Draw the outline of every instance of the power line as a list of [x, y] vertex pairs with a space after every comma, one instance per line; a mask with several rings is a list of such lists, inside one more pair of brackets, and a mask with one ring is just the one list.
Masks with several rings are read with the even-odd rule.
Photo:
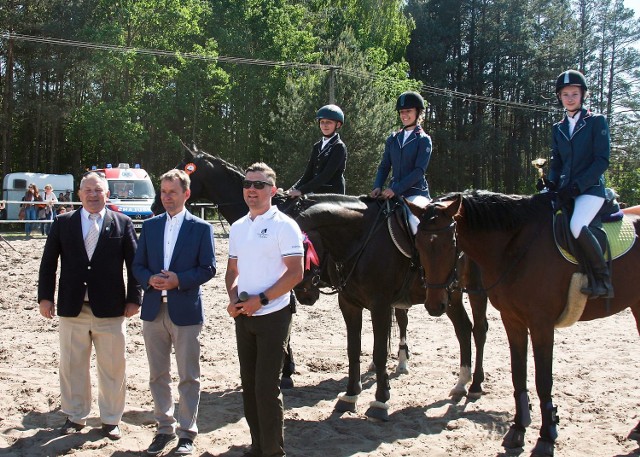
[[[177, 58], [244, 65], [249, 65], [324, 71], [334, 70], [347, 76], [372, 81], [395, 83], [400, 83], [404, 81], [378, 75], [368, 72], [353, 70], [338, 66], [299, 62], [275, 61], [237, 57], [221, 56], [211, 56], [195, 53], [142, 48], [94, 43], [47, 37], [40, 37], [4, 31], [0, 33], [1, 38], [22, 41], [95, 50], [107, 51], [164, 57]], [[516, 102], [480, 95], [440, 88], [423, 84], [420, 89], [422, 93], [507, 108], [512, 108], [545, 113], [556, 112], [558, 108], [526, 103]]]

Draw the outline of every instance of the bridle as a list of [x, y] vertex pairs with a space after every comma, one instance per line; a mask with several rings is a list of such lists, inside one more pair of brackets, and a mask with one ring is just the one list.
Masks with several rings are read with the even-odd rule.
[[424, 285], [426, 289], [445, 289], [449, 293], [457, 289], [460, 289], [458, 285], [458, 278], [457, 265], [460, 258], [461, 254], [457, 247], [456, 222], [452, 221], [448, 226], [433, 229], [425, 228], [421, 228], [418, 230], [431, 234], [435, 234], [445, 232], [453, 232], [454, 254], [453, 265], [447, 278], [444, 282], [438, 283], [430, 283], [426, 277], [424, 279]]
[[530, 242], [526, 243], [524, 248], [501, 273], [494, 283], [487, 287], [474, 289], [470, 289], [459, 286], [458, 282], [459, 278], [457, 269], [458, 261], [463, 253], [458, 249], [456, 220], [453, 220], [448, 226], [433, 229], [425, 228], [418, 229], [424, 232], [431, 233], [448, 232], [453, 230], [454, 256], [453, 266], [446, 281], [442, 283], [428, 283], [425, 277], [425, 287], [428, 289], [445, 289], [449, 294], [457, 290], [464, 293], [481, 293], [485, 294], [503, 281], [504, 279], [524, 257], [535, 240], [541, 232], [542, 227], [542, 223], [538, 220], [537, 229], [533, 234]]

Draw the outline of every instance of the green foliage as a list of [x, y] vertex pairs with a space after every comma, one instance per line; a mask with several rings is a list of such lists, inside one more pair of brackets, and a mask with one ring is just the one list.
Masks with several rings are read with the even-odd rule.
[[[386, 136], [399, 125], [393, 109], [396, 96], [404, 90], [419, 90], [428, 102], [425, 125], [435, 144], [427, 176], [434, 194], [468, 188], [483, 188], [506, 192], [531, 192], [536, 175], [529, 162], [538, 156], [548, 157], [551, 125], [561, 117], [554, 96], [554, 80], [563, 69], [576, 68], [586, 73], [591, 93], [588, 106], [608, 116], [612, 135], [612, 165], [606, 177], [629, 203], [637, 202], [640, 139], [635, 127], [640, 119], [640, 56], [635, 46], [640, 36], [640, 24], [621, 0], [336, 0], [330, 2], [317, 0], [117, 0], [7, 2], [0, 6], [0, 25], [15, 33], [121, 47], [111, 50], [66, 44], [0, 39], [1, 165], [5, 172], [23, 170], [77, 172], [92, 164], [121, 161], [139, 162], [156, 176], [173, 166], [182, 155], [180, 141], [195, 141], [199, 147], [242, 167], [259, 159], [273, 165], [279, 175], [279, 184], [288, 187], [301, 175], [313, 144], [321, 136], [313, 116], [318, 107], [330, 102], [331, 92], [348, 119], [340, 132], [348, 147], [347, 184], [348, 193], [368, 193]], [[321, 69], [304, 68], [291, 62], [329, 65]], [[216, 59], [221, 56], [242, 58], [231, 62]], [[281, 64], [264, 65], [264, 59]]]
[[136, 108], [131, 104], [122, 105], [117, 102], [101, 102], [95, 105], [86, 105], [74, 111], [70, 116], [69, 121], [65, 128], [69, 151], [81, 158], [81, 163], [88, 165], [97, 164], [105, 165], [102, 163], [106, 161], [115, 163], [122, 162], [136, 162], [143, 149], [145, 134], [143, 126], [138, 122], [132, 122]]

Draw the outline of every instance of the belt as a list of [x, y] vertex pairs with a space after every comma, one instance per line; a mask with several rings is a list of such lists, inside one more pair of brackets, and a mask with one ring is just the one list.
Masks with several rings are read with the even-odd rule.
[[88, 301], [83, 301], [83, 306], [90, 306], [90, 302]]
[[168, 297], [166, 296], [162, 296], [161, 301], [161, 302], [166, 304], [167, 302], [168, 304]]

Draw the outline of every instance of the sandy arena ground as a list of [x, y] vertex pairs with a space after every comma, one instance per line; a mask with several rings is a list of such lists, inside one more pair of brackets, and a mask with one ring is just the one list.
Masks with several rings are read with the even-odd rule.
[[[500, 440], [509, 428], [514, 409], [507, 340], [497, 312], [490, 307], [490, 329], [486, 348], [484, 396], [477, 401], [451, 400], [448, 395], [457, 378], [459, 350], [452, 326], [446, 317], [431, 318], [421, 305], [412, 307], [409, 326], [410, 374], [395, 376], [396, 356], [388, 361], [391, 377], [390, 422], [376, 423], [365, 419], [364, 412], [374, 396], [375, 384], [371, 372], [363, 376], [364, 389], [357, 414], [339, 414], [332, 411], [337, 395], [346, 389], [347, 371], [345, 327], [334, 296], [324, 296], [314, 307], [299, 307], [291, 337], [299, 372], [294, 378], [297, 387], [285, 393], [285, 445], [289, 457], [404, 456], [506, 456]], [[124, 437], [115, 443], [101, 436], [96, 403], [87, 427], [79, 435], [60, 437], [56, 429], [65, 421], [59, 407], [58, 357], [59, 353], [57, 320], [49, 321], [39, 315], [35, 290], [44, 237], [28, 238], [9, 236], [13, 251], [5, 243], [0, 251], [0, 315], [0, 455], [21, 456], [143, 456], [155, 433], [152, 404], [147, 382], [148, 372], [139, 316], [128, 320], [128, 400], [122, 424]], [[566, 457], [640, 455], [639, 443], [626, 437], [640, 419], [640, 358], [638, 334], [631, 313], [626, 311], [608, 319], [584, 323], [556, 331], [554, 394], [560, 418], [556, 455]], [[199, 417], [200, 434], [195, 443], [195, 456], [241, 456], [249, 442], [249, 431], [243, 416], [233, 323], [225, 312], [226, 300], [223, 279], [227, 255], [227, 238], [217, 237], [218, 275], [204, 287], [208, 318], [202, 334], [202, 394]], [[540, 418], [534, 384], [533, 360], [530, 353], [528, 374], [534, 421], [527, 434], [524, 451], [510, 455], [528, 455], [537, 439]], [[372, 340], [368, 312], [365, 315], [362, 367], [364, 374], [371, 357]]]

